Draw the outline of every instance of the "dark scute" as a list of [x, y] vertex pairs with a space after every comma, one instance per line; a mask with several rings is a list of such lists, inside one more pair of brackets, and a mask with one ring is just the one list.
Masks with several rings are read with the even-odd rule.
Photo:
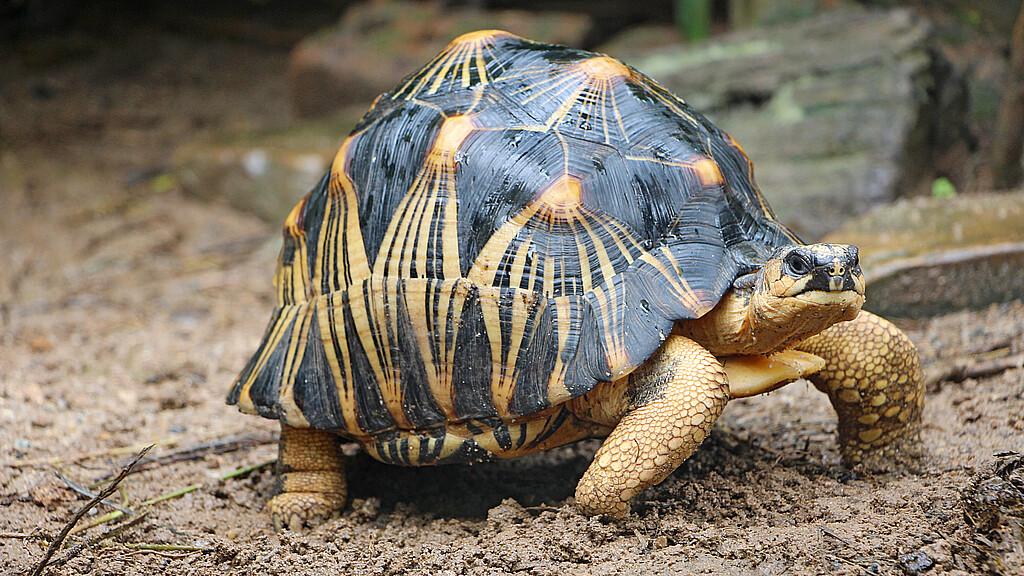
[[373, 267], [384, 237], [398, 207], [424, 166], [426, 156], [432, 146], [444, 117], [432, 108], [408, 104], [404, 106], [371, 111], [365, 122], [367, 126], [364, 132], [358, 136], [352, 145], [349, 173], [360, 208], [360, 225], [369, 266]]
[[443, 458], [437, 460], [437, 464], [465, 464], [479, 462], [493, 461], [497, 458], [490, 452], [478, 445], [474, 439], [470, 438], [462, 443], [454, 452]]
[[519, 355], [516, 368], [517, 376], [515, 389], [508, 411], [513, 415], [535, 414], [548, 406], [548, 383], [559, 354], [555, 322], [570, 322], [570, 318], [556, 318], [555, 305], [554, 301], [548, 301], [536, 321], [531, 338]]
[[583, 302], [583, 311], [580, 326], [580, 338], [575, 354], [567, 367], [564, 382], [567, 389], [572, 397], [577, 397], [591, 390], [595, 382], [611, 380], [611, 373], [607, 361], [607, 357], [600, 319], [601, 311], [595, 310], [592, 299], [588, 299]]
[[446, 420], [445, 414], [438, 406], [432, 395], [426, 371], [426, 367], [418, 345], [418, 339], [411, 321], [405, 302], [404, 294], [400, 294], [395, 309], [397, 338], [393, 340], [391, 359], [399, 375], [402, 392], [404, 414], [410, 423], [417, 429], [431, 426]]
[[[354, 378], [353, 387], [356, 403], [357, 423], [363, 431], [372, 433], [395, 427], [395, 423], [384, 401], [380, 385], [376, 380], [375, 373], [360, 340], [352, 314], [352, 310], [348, 302], [349, 295], [347, 291], [342, 298], [342, 308], [344, 319], [345, 340], [346, 340]], [[375, 355], [378, 351], [369, 351]], [[368, 304], [365, 309], [371, 309]]]
[[277, 419], [280, 415], [280, 406], [279, 397], [284, 367], [284, 362], [291, 340], [297, 316], [289, 323], [263, 368], [257, 375], [249, 389], [249, 396], [259, 415], [266, 418]]
[[293, 383], [293, 396], [296, 404], [312, 428], [344, 431], [346, 427], [332, 369], [326, 354], [320, 330], [318, 316], [314, 315], [310, 324], [304, 353]]
[[534, 134], [527, 138], [510, 137], [502, 130], [484, 131], [467, 144], [463, 160], [459, 163], [456, 172], [456, 194], [459, 200], [457, 227], [462, 274], [466, 275], [482, 248], [499, 227], [525, 208], [543, 188], [561, 174], [563, 164], [561, 160], [561, 144], [553, 133]]
[[281, 317], [283, 307], [279, 306], [274, 309], [272, 314], [260, 343], [256, 351], [250, 358], [246, 365], [236, 379], [227, 397], [226, 401], [228, 405], [237, 405], [241, 393], [241, 389], [251, 376], [265, 348], [268, 344], [270, 338]]
[[676, 317], [688, 311], [675, 308], [668, 314], [662, 314], [663, 310], [654, 305], [660, 298], [664, 298], [666, 290], [649, 282], [650, 278], [639, 274], [627, 273], [620, 276], [621, 280], [613, 286], [614, 304], [623, 308], [619, 321], [613, 328], [620, 336], [629, 359], [629, 363], [625, 368], [629, 371], [637, 367], [653, 354], [671, 331]]
[[452, 384], [454, 393], [453, 407], [457, 417], [461, 420], [472, 418], [484, 418], [498, 416], [490, 395], [491, 388], [492, 368], [491, 350], [482, 309], [476, 288], [472, 288], [466, 298], [460, 320], [453, 358], [452, 375]]
[[507, 425], [502, 424], [495, 427], [493, 434], [499, 446], [504, 450], [510, 450], [512, 447], [512, 440]]
[[553, 416], [548, 418], [548, 422], [543, 431], [537, 438], [533, 440], [532, 444], [539, 444], [545, 441], [559, 429], [570, 416], [570, 411], [564, 407]]
[[303, 209], [304, 213], [302, 217], [307, 244], [308, 269], [312, 273], [316, 268], [318, 242], [317, 242], [324, 217], [326, 204], [330, 199], [329, 190], [330, 173], [328, 172], [321, 179], [317, 185], [313, 188]]

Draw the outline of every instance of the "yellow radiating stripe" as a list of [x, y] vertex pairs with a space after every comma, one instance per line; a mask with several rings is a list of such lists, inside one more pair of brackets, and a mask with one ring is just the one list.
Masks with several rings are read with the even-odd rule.
[[[633, 252], [634, 250], [638, 251], [642, 250], [639, 244], [634, 238], [631, 232], [628, 230], [618, 221], [609, 217], [600, 224], [611, 233], [608, 235], [614, 240], [620, 252], [624, 256], [626, 263], [630, 263], [634, 261]], [[624, 240], [629, 240], [631, 247], [626, 246]]]
[[462, 275], [461, 266], [461, 258], [459, 252], [458, 223], [458, 204], [455, 183], [455, 175], [454, 158], [450, 158], [444, 170], [447, 196], [443, 208], [444, 220], [441, 231], [442, 272], [445, 278], [457, 278]]
[[265, 345], [260, 349], [260, 356], [240, 391], [238, 405], [240, 410], [247, 413], [255, 413], [255, 408], [249, 395], [253, 383], [266, 366], [270, 357], [279, 344], [287, 326], [289, 326], [303, 306], [287, 306], [282, 309], [281, 313], [270, 334]]
[[455, 71], [462, 86], [467, 87], [472, 84], [472, 72], [470, 67], [474, 60], [476, 61], [479, 83], [484, 85], [489, 82], [486, 72], [486, 64], [483, 53], [486, 50], [493, 60], [498, 61], [497, 56], [491, 48], [494, 44], [492, 36], [478, 36], [462, 39], [458, 39], [450, 44], [408, 82], [395, 92], [396, 97], [405, 94], [405, 100], [412, 100], [429, 84], [428, 94], [433, 94], [438, 91], [451, 72]]
[[[444, 361], [445, 371], [442, 379], [439, 383], [439, 389], [435, 397], [444, 408], [449, 416], [450, 421], [455, 419], [454, 404], [455, 393], [451, 370], [454, 364], [454, 357], [459, 330], [461, 323], [461, 317], [472, 283], [462, 279], [456, 279], [452, 285], [448, 302], [443, 310], [438, 310], [438, 317], [445, 316], [445, 322], [439, 334], [444, 336]], [[447, 316], [450, 312], [453, 320], [450, 341], [448, 337]]]
[[648, 89], [648, 93], [653, 93], [658, 100], [670, 108], [672, 111], [686, 119], [690, 124], [696, 124], [696, 119], [678, 104], [683, 101], [677, 97], [654, 80], [644, 76], [642, 81], [637, 82]]
[[[357, 414], [357, 407], [354, 391], [354, 375], [348, 347], [348, 339], [342, 314], [342, 303], [345, 292], [339, 291], [321, 296], [317, 310], [320, 330], [328, 362], [331, 367], [346, 429], [352, 432], [360, 431]], [[356, 316], [356, 306], [362, 308], [362, 299], [355, 305], [350, 298], [350, 311]], [[336, 354], [340, 350], [341, 358]], [[360, 314], [365, 318], [365, 313]]]
[[[432, 148], [428, 153], [423, 167], [398, 205], [382, 241], [372, 274], [383, 276], [412, 277], [412, 268], [415, 263], [417, 276], [424, 275], [428, 269], [439, 269], [443, 277], [454, 278], [461, 276], [461, 271], [458, 247], [458, 224], [457, 201], [454, 178], [455, 169], [454, 150], [473, 129], [472, 121], [460, 116], [454, 116], [447, 119], [439, 130]], [[433, 240], [439, 240], [440, 244], [432, 255], [427, 247]], [[436, 210], [444, 215], [436, 228], [433, 221]], [[428, 258], [441, 258], [440, 262], [428, 262]], [[440, 231], [440, 239], [433, 237], [438, 227]]]
[[[604, 326], [604, 340], [607, 366], [613, 380], [622, 376], [626, 368], [631, 367], [631, 360], [624, 345], [623, 334], [624, 317], [628, 310], [623, 306], [615, 306], [605, 289], [614, 288], [609, 284], [594, 291], [595, 296], [599, 296]], [[614, 297], [615, 293], [613, 291], [610, 296]]]
[[316, 312], [316, 299], [312, 303], [301, 306], [301, 317], [293, 328], [288, 348], [286, 352], [279, 395], [279, 401], [282, 411], [281, 421], [295, 427], [308, 427], [309, 423], [295, 402], [294, 397], [294, 385], [305, 351], [311, 321]]
[[571, 301], [569, 297], [564, 296], [548, 299], [549, 304], [553, 301], [557, 317], [556, 328], [557, 346], [556, 359], [547, 386], [549, 404], [554, 405], [568, 399], [570, 394], [564, 382], [565, 367], [562, 357], [566, 347], [571, 326], [572, 312]]
[[[524, 277], [529, 278], [528, 287], [532, 288], [534, 277], [532, 269], [529, 273], [526, 269], [526, 261], [529, 254], [533, 249], [532, 242], [532, 234], [527, 238], [521, 238], [520, 243], [512, 260], [509, 272], [509, 281], [508, 283], [510, 287], [521, 287]], [[532, 266], [536, 266], [537, 261], [535, 258]]]
[[[586, 218], [580, 218], [579, 222], [587, 232], [587, 236], [593, 241], [593, 249], [596, 253], [599, 261], [602, 276], [604, 282], [608, 282], [615, 273], [614, 267], [610, 257], [599, 235], [594, 233], [594, 231], [590, 226]], [[589, 273], [583, 275], [585, 279], [590, 277]], [[589, 270], [589, 261], [588, 263], [588, 272]]]
[[532, 90], [536, 90], [533, 94], [522, 101], [523, 105], [529, 104], [534, 100], [543, 96], [548, 92], [556, 88], [561, 92], [566, 84], [572, 79], [571, 74], [562, 73], [557, 75], [549, 75], [546, 68], [535, 67], [524, 70], [518, 74], [505, 76], [503, 79], [512, 79], [519, 78], [523, 80], [523, 87], [513, 92], [511, 96], [516, 96]]
[[407, 100], [413, 99], [420, 91], [424, 84], [426, 84], [436, 71], [450, 55], [450, 47], [439, 54], [426, 66], [397, 92], [398, 95], [406, 91], [414, 80], [419, 79], [415, 86], [410, 90], [405, 98]]
[[[401, 256], [394, 251], [398, 231], [400, 227], [406, 228], [408, 217], [406, 213], [409, 208], [409, 204], [419, 199], [418, 191], [422, 184], [424, 174], [422, 170], [415, 179], [407, 193], [399, 203], [389, 223], [388, 228], [382, 240], [372, 273], [375, 276], [397, 275], [397, 271], [393, 274], [388, 274], [390, 267], [395, 264], [400, 265], [400, 261], [392, 260]], [[429, 170], [429, 166], [424, 170]]]
[[585, 85], [580, 84], [571, 93], [548, 118], [546, 125], [549, 128], [560, 121], [565, 118], [565, 117], [575, 104], [580, 94], [584, 89]]
[[[318, 257], [323, 262], [318, 268], [325, 271], [333, 271], [337, 268], [340, 285], [332, 279], [328, 287], [331, 292], [345, 288], [369, 276], [370, 272], [359, 221], [359, 208], [355, 190], [347, 171], [348, 150], [351, 144], [358, 135], [352, 135], [343, 143], [332, 164], [329, 188], [331, 199], [325, 212], [325, 224], [329, 224], [332, 231], [333, 245], [327, 246], [326, 241], [327, 235], [321, 232], [321, 240]], [[342, 243], [342, 230], [346, 240]], [[340, 203], [338, 211], [334, 207]], [[322, 230], [328, 227], [323, 225]]]
[[[646, 252], [639, 258], [645, 262], [653, 266], [670, 285], [684, 307], [699, 316], [711, 308], [706, 304], [702, 303], [685, 279], [673, 271], [668, 270], [653, 254]], [[660, 247], [659, 251], [665, 255], [673, 269], [676, 267], [675, 258], [668, 249]]]
[[312, 273], [310, 285], [318, 294], [322, 292], [323, 276], [326, 271], [329, 275], [331, 288], [327, 292], [338, 290], [333, 281], [333, 275], [328, 272], [334, 270], [337, 265], [336, 260], [336, 247], [328, 244], [328, 239], [334, 237], [337, 229], [336, 218], [331, 218], [336, 196], [330, 193], [326, 199], [323, 219], [318, 238], [313, 239], [317, 244], [317, 253], [315, 267]]
[[615, 93], [612, 89], [610, 93], [612, 97], [612, 108], [614, 112], [614, 115], [619, 126], [623, 140], [628, 144], [630, 141], [628, 132], [625, 128], [622, 115], [620, 111]]
[[[391, 347], [383, 312], [384, 302], [389, 297], [383, 278], [373, 275], [363, 284], [355, 285], [349, 289], [350, 308], [356, 332], [365, 351], [374, 374], [374, 378], [380, 387], [382, 394], [390, 410], [389, 396], [393, 397], [390, 391], [395, 388], [392, 376], [392, 367], [390, 355]], [[370, 305], [366, 306], [366, 292], [368, 288]]]
[[[599, 101], [601, 112], [598, 116], [601, 120], [606, 144], [611, 144], [611, 140], [609, 128], [608, 115], [608, 95], [611, 94], [614, 103], [614, 92], [611, 88], [611, 81], [606, 81], [607, 86], [602, 85], [600, 92], [600, 96]], [[617, 115], [617, 108], [613, 106], [613, 109]], [[628, 137], [626, 141], [628, 144]], [[623, 134], [625, 138], [624, 130]]]
[[489, 51], [486, 41], [476, 51], [475, 58], [476, 56], [477, 71], [480, 84], [485, 85], [489, 83], [486, 70], [486, 65], [483, 56], [483, 51], [486, 47]]
[[304, 235], [300, 233], [294, 237], [295, 247], [290, 265], [280, 261], [274, 278], [274, 283], [277, 289], [277, 303], [281, 306], [298, 304], [306, 301], [308, 283], [308, 259]]
[[628, 160], [657, 163], [663, 165], [684, 168], [690, 170], [696, 175], [703, 185], [709, 187], [719, 185], [724, 183], [724, 177], [717, 163], [713, 158], [700, 154], [696, 154], [688, 160], [672, 160], [630, 155], [624, 156]]
[[[414, 248], [416, 237], [412, 231], [414, 227], [417, 231], [422, 230], [424, 221], [429, 217], [431, 196], [430, 186], [437, 183], [435, 177], [436, 167], [428, 161], [422, 177], [417, 179], [415, 189], [410, 191], [409, 195], [411, 206], [407, 213], [402, 214], [398, 220], [398, 228], [395, 238], [395, 245], [401, 244], [400, 249], [391, 251], [388, 258], [388, 271], [387, 276], [405, 278], [412, 277], [412, 269], [414, 260], [418, 266], [425, 262], [425, 257], [421, 258], [421, 254], [425, 255], [426, 251], [424, 247]], [[389, 269], [395, 264], [397, 258], [397, 270]], [[418, 268], [417, 273], [423, 275], [423, 268]]]
[[[593, 280], [591, 276], [591, 271], [588, 248], [584, 243], [579, 241], [574, 234], [574, 238], [580, 265], [580, 278], [582, 282], [582, 289], [584, 293], [589, 292], [593, 285]], [[571, 225], [575, 233], [575, 223], [582, 223], [583, 219], [579, 210], [573, 209], [564, 216], [567, 225]], [[563, 283], [567, 282], [569, 279], [564, 276], [565, 272], [565, 268], [563, 266]]]
[[470, 65], [474, 58], [476, 51], [474, 45], [466, 49], [466, 53], [463, 57], [463, 60], [461, 74], [461, 86], [465, 88], [469, 86], [471, 82], [471, 78]]
[[506, 360], [501, 370], [502, 378], [494, 404], [501, 414], [510, 414], [510, 407], [516, 386], [517, 372], [516, 368], [519, 354], [522, 350], [527, 323], [530, 319], [530, 314], [537, 302], [539, 295], [530, 290], [522, 290], [518, 288], [513, 288], [512, 323], [511, 329], [508, 335], [509, 349]]
[[477, 256], [467, 275], [467, 279], [480, 286], [490, 286], [495, 284], [495, 275], [503, 257], [518, 233], [540, 208], [542, 204], [538, 202], [533, 202], [506, 222], [493, 234]]
[[450, 52], [448, 57], [442, 63], [441, 69], [434, 73], [435, 77], [434, 82], [427, 93], [432, 94], [436, 93], [442, 83], [447, 76], [450, 69], [457, 66], [459, 60], [465, 51], [465, 47], [460, 45], [456, 47]]
[[[402, 394], [401, 374], [394, 362], [391, 352], [393, 347], [388, 334], [389, 329], [396, 334], [397, 318], [397, 309], [400, 304], [397, 284], [402, 280], [396, 278], [371, 279], [371, 292], [374, 296], [372, 309], [375, 333], [379, 339], [377, 347], [368, 349], [383, 354], [383, 364], [378, 363], [375, 369], [379, 368], [382, 398], [398, 428], [412, 429], [412, 424], [408, 421], [404, 412], [404, 398]], [[376, 353], [368, 354], [372, 362], [378, 362]], [[380, 283], [374, 288], [374, 279]]]
[[[452, 294], [456, 287], [457, 280], [437, 281], [423, 278], [404, 280], [405, 288], [406, 304], [413, 330], [424, 364], [432, 397], [449, 420], [456, 420], [451, 393], [451, 358], [446, 347], [447, 317]], [[454, 317], [457, 320], [461, 314], [461, 301]], [[438, 310], [434, 310], [435, 296], [438, 301]]]
[[481, 307], [490, 348], [490, 361], [493, 367], [491, 371], [491, 397], [495, 407], [500, 409], [503, 405], [498, 403], [500, 398], [503, 398], [503, 379], [505, 366], [501, 366], [501, 352], [503, 337], [500, 322], [499, 310], [500, 288], [492, 286], [478, 286], [478, 296]]

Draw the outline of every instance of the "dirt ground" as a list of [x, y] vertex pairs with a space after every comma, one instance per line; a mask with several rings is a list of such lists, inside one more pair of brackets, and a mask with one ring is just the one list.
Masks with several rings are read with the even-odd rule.
[[[309, 533], [274, 533], [262, 508], [271, 490], [275, 423], [239, 414], [223, 402], [230, 383], [255, 348], [271, 308], [271, 277], [280, 239], [278, 229], [241, 212], [184, 198], [166, 170], [168, 156], [181, 142], [221, 131], [277, 126], [288, 122], [284, 53], [233, 44], [144, 34], [121, 45], [86, 46], [78, 59], [28, 67], [17, 53], [0, 58], [0, 395], [0, 571], [25, 574], [40, 560], [50, 541], [86, 502], [65, 481], [87, 486], [112, 477], [144, 445], [155, 443], [151, 456], [108, 500], [148, 514], [122, 532], [79, 550], [58, 550], [55, 574], [472, 574], [1019, 574], [1024, 574], [1024, 465], [1015, 450], [1024, 452], [1024, 370], [1004, 361], [1024, 353], [1024, 302], [918, 321], [898, 321], [919, 346], [933, 381], [924, 415], [925, 455], [910, 468], [878, 475], [848, 470], [838, 463], [834, 416], [824, 396], [802, 381], [765, 397], [732, 402], [704, 446], [664, 483], [642, 494], [629, 521], [619, 526], [576, 514], [569, 497], [598, 444], [592, 441], [534, 457], [488, 465], [409, 470], [379, 464], [351, 449], [350, 505], [338, 518]], [[118, 522], [109, 522], [72, 536], [72, 544], [98, 536]], [[198, 484], [183, 496], [143, 505], [150, 499]], [[102, 504], [78, 524], [85, 525], [114, 510]]]

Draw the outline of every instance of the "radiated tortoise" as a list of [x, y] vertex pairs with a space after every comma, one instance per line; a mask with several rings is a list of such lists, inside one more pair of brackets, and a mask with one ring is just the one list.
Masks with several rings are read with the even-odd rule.
[[525, 40], [502, 31], [481, 31], [456, 38], [439, 56], [378, 99], [341, 147], [330, 170], [288, 216], [275, 280], [277, 304], [258, 350], [233, 384], [228, 403], [282, 424], [279, 467], [282, 491], [268, 503], [275, 524], [296, 528], [319, 521], [345, 504], [346, 487], [339, 441], [354, 440], [379, 461], [403, 465], [462, 463], [531, 454], [590, 437], [607, 437], [576, 489], [576, 504], [584, 513], [625, 516], [636, 493], [663, 480], [702, 443], [730, 397], [756, 394], [805, 375], [829, 396], [839, 416], [839, 444], [846, 463], [885, 459], [917, 436], [923, 395], [917, 351], [903, 333], [885, 320], [861, 310], [864, 286], [855, 246], [803, 243], [777, 220], [754, 182], [751, 162], [735, 141], [649, 77], [608, 56]]

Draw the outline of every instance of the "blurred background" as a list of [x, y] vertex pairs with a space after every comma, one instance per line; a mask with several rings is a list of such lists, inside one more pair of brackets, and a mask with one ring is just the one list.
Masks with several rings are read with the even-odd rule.
[[[1024, 563], [1020, 448], [1024, 443], [1024, 194], [1020, 179], [1024, 117], [1024, 22], [1019, 1], [685, 0], [374, 1], [312, 0], [0, 0], [0, 524], [0, 564], [25, 572], [44, 550], [37, 531], [56, 533], [82, 502], [52, 471], [95, 482], [151, 441], [160, 457], [191, 454], [141, 473], [122, 497], [124, 505], [203, 481], [203, 489], [153, 508], [156, 520], [128, 533], [131, 540], [195, 547], [176, 558], [92, 549], [69, 565], [75, 573], [203, 573], [201, 567], [295, 574], [316, 562], [336, 561], [334, 572], [386, 573], [379, 562], [437, 573], [449, 563], [438, 550], [464, 550], [469, 567], [506, 553], [508, 569], [538, 574], [579, 574], [572, 561], [605, 574], [647, 562], [658, 573], [687, 554], [698, 572], [786, 574], [1020, 574]], [[927, 388], [924, 472], [887, 483], [849, 473], [837, 465], [833, 411], [807, 384], [787, 387], [768, 398], [733, 401], [707, 445], [653, 494], [644, 518], [661, 517], [660, 531], [622, 533], [558, 512], [565, 523], [552, 541], [551, 511], [514, 509], [566, 500], [595, 446], [501, 466], [397, 472], [362, 458], [350, 480], [355, 501], [326, 543], [273, 537], [261, 509], [273, 487], [276, 423], [239, 414], [223, 398], [258, 343], [275, 298], [271, 283], [285, 215], [319, 178], [372, 99], [427, 62], [456, 35], [480, 28], [502, 28], [526, 37], [605, 52], [654, 77], [733, 136], [753, 159], [758, 183], [781, 219], [807, 240], [827, 239], [860, 245], [871, 309], [897, 321], [922, 352]], [[475, 542], [504, 523], [521, 534], [499, 550], [480, 550]], [[259, 469], [235, 481], [209, 480], [249, 465]]]

